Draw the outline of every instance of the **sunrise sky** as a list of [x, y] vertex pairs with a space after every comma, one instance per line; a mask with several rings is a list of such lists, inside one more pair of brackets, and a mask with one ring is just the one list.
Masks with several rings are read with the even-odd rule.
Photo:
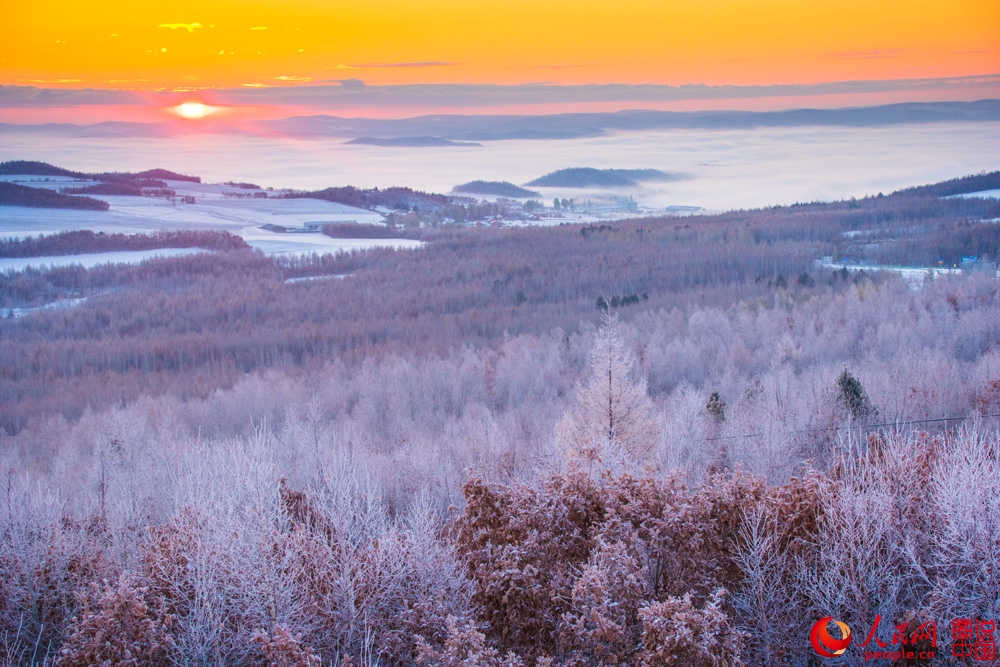
[[[982, 77], [1000, 72], [1000, 3], [995, 0], [856, 0], [820, 3], [783, 0], [630, 0], [608, 1], [442, 0], [365, 2], [178, 0], [163, 4], [90, 0], [4, 1], [5, 35], [0, 42], [0, 120], [26, 122], [28, 117], [48, 119], [83, 105], [101, 105], [102, 113], [117, 118], [142, 116], [142, 109], [189, 101], [231, 100], [240, 89], [395, 87], [404, 84], [570, 85], [585, 86], [614, 83], [675, 87], [690, 84], [729, 87], [805, 85], [804, 95], [835, 95], [830, 105], [913, 99], [973, 99], [998, 96], [997, 77]], [[732, 97], [743, 102], [690, 102], [706, 96], [667, 95], [663, 100], [623, 93], [616, 99], [578, 99], [584, 106], [753, 108], [750, 98], [774, 98], [772, 89], [748, 95], [745, 89]], [[397, 105], [336, 101], [332, 112], [398, 114], [436, 109], [434, 99], [408, 100], [396, 89]], [[537, 105], [572, 107], [573, 101], [491, 99], [487, 94], [475, 110], [525, 110]], [[303, 105], [277, 93], [254, 101], [263, 114], [282, 108], [301, 111]], [[845, 81], [896, 82], [881, 88], [830, 90], [825, 84]], [[127, 90], [127, 96], [80, 95], [62, 98], [54, 90]], [[916, 90], [897, 82], [908, 79], [935, 80]], [[798, 98], [803, 91], [785, 91], [777, 96]], [[42, 117], [24, 110], [43, 107]], [[440, 109], [451, 106], [444, 95]]]

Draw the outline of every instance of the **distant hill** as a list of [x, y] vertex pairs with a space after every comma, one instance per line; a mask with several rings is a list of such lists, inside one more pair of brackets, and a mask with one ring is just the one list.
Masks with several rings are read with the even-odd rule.
[[538, 187], [562, 187], [577, 188], [600, 187], [625, 187], [636, 186], [643, 181], [656, 181], [675, 180], [682, 177], [654, 169], [600, 169], [585, 167], [583, 168], [570, 168], [554, 171], [530, 182], [526, 185]]
[[168, 180], [184, 181], [188, 182], [201, 183], [200, 177], [181, 174], [160, 168], [155, 168], [148, 170], [131, 174], [126, 173], [124, 175], [136, 178], [142, 178]]
[[351, 186], [332, 187], [317, 191], [304, 191], [287, 194], [284, 198], [313, 198], [365, 209], [372, 209], [382, 207], [397, 210], [413, 210], [430, 211], [437, 210], [449, 204], [449, 198], [443, 195], [426, 193], [403, 187], [361, 189]]
[[95, 180], [105, 182], [114, 182], [156, 179], [163, 180], [172, 180], [201, 183], [200, 177], [181, 174], [160, 168], [151, 169], [140, 172], [113, 172], [91, 173], [72, 171], [39, 161], [19, 161], [0, 162], [0, 175], [27, 175], [60, 176]]
[[361, 137], [345, 142], [347, 144], [353, 144], [392, 147], [477, 147], [483, 145], [475, 142], [454, 141], [445, 138], [430, 136], [419, 136], [415, 137], [382, 138], [378, 137]]
[[170, 127], [164, 123], [144, 123], [108, 121], [99, 123], [86, 125], [66, 123], [23, 124], [15, 123], [0, 123], [0, 133], [35, 133], [67, 137], [164, 137], [172, 135]]
[[996, 189], [1000, 189], [1000, 171], [967, 176], [933, 184], [909, 188], [898, 191], [892, 194], [908, 194], [942, 196], [952, 196]]
[[615, 112], [515, 115], [474, 115], [440, 114], [398, 119], [354, 118], [326, 115], [299, 116], [261, 122], [266, 127], [292, 136], [371, 137], [402, 137], [433, 136], [462, 141], [486, 141], [516, 139], [557, 139], [600, 136], [609, 132], [672, 129], [751, 129], [761, 127], [845, 126], [854, 127], [881, 127], [900, 123], [979, 122], [1000, 120], [1000, 99], [969, 102], [900, 103], [880, 106], [826, 109], [803, 109], [772, 111], [676, 111], [630, 110]]
[[538, 192], [526, 189], [506, 181], [488, 181], [476, 180], [459, 185], [453, 188], [453, 192], [496, 196], [512, 198], [540, 198], [542, 195]]
[[45, 188], [33, 188], [12, 183], [0, 182], [0, 205], [35, 207], [40, 208], [55, 208], [97, 210], [109, 210], [109, 203], [94, 198], [61, 194]]
[[19, 160], [15, 161], [0, 162], [0, 175], [34, 175], [75, 177], [79, 178], [84, 176], [83, 174], [58, 167], [44, 162]]

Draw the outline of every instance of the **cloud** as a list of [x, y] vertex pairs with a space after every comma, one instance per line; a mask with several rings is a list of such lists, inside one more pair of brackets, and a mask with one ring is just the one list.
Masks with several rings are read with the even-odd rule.
[[562, 70], [587, 68], [598, 66], [594, 63], [568, 63], [564, 64], [538, 64], [533, 66], [533, 69]]
[[338, 65], [337, 69], [356, 69], [379, 68], [412, 68], [435, 67], [444, 67], [455, 66], [456, 63], [444, 61], [414, 61], [412, 62], [398, 62], [376, 63], [363, 63], [344, 65]]
[[0, 107], [14, 107], [21, 108], [87, 105], [127, 105], [144, 103], [143, 97], [129, 91], [122, 90], [70, 89], [43, 88], [32, 86], [11, 86], [0, 85]]
[[1000, 97], [1000, 74], [984, 76], [830, 82], [815, 84], [746, 85], [719, 85], [691, 84], [675, 86], [665, 85], [601, 84], [563, 85], [541, 83], [508, 85], [488, 84], [439, 84], [367, 85], [355, 78], [333, 78], [314, 82], [310, 85], [272, 87], [265, 91], [219, 90], [218, 95], [232, 102], [287, 104], [319, 107], [352, 104], [386, 108], [413, 106], [449, 107], [453, 108], [545, 104], [613, 103], [621, 102], [649, 104], [704, 100], [731, 100], [832, 95], [871, 94], [940, 89], [971, 88], [983, 97]]
[[[388, 109], [406, 107], [462, 108], [548, 104], [604, 103], [655, 104], [683, 101], [718, 100], [888, 93], [941, 90], [958, 91], [967, 90], [982, 98], [1000, 98], [1000, 74], [959, 77], [828, 82], [815, 84], [747, 85], [653, 85], [607, 84], [567, 85], [543, 84], [504, 85], [490, 84], [435, 84], [371, 85], [355, 77], [335, 78], [310, 81], [289, 74], [270, 79], [271, 85], [258, 81], [227, 89], [212, 89], [221, 103], [283, 104], [324, 109], [352, 105]], [[98, 104], [148, 104], [148, 100], [137, 94], [124, 91], [0, 85], [0, 107], [63, 106]], [[283, 85], [279, 82], [295, 82], [299, 85]]]
[[252, 31], [265, 31], [269, 29], [268, 26], [253, 26], [249, 28]]
[[350, 90], [360, 90], [365, 88], [367, 86], [363, 80], [355, 78], [349, 78], [337, 81], [341, 86], [343, 88]]
[[898, 48], [892, 49], [880, 49], [834, 52], [829, 54], [835, 58], [853, 60], [871, 60], [899, 58], [902, 54], [903, 50]]
[[312, 81], [312, 77], [305, 76], [289, 75], [280, 75], [273, 78], [276, 80], [286, 82], [308, 82]]
[[320, 86], [326, 84], [339, 84], [340, 88], [351, 90], [360, 90], [365, 88], [366, 86], [365, 82], [361, 79], [357, 78], [348, 78], [344, 79], [326, 79], [316, 80], [314, 83], [315, 86]]
[[203, 29], [204, 27], [201, 23], [197, 22], [191, 23], [162, 23], [157, 27], [173, 30], [186, 30], [189, 34], [199, 29]]

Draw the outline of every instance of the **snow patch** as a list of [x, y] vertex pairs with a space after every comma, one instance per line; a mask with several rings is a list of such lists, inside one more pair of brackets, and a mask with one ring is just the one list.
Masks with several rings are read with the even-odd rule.
[[993, 198], [995, 199], [1000, 198], [1000, 189], [993, 189], [989, 190], [986, 190], [955, 195], [946, 198], [960, 197], [958, 198]]
[[30, 267], [41, 270], [51, 268], [78, 265], [89, 268], [105, 264], [121, 263], [136, 264], [155, 258], [171, 257], [209, 252], [199, 248], [164, 248], [159, 249], [136, 251], [117, 251], [68, 255], [13, 258], [0, 258], [0, 272], [7, 273], [22, 271]]

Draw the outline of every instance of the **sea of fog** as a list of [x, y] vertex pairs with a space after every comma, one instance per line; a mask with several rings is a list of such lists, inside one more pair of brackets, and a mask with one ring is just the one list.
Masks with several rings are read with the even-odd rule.
[[[553, 140], [514, 140], [486, 142], [480, 147], [382, 147], [345, 144], [341, 139], [304, 139], [227, 135], [183, 135], [170, 138], [59, 138], [36, 134], [5, 133], [0, 144], [0, 160], [21, 159], [41, 160], [81, 171], [134, 170], [158, 167], [199, 175], [208, 182], [247, 181], [273, 187], [316, 188], [344, 185], [365, 187], [403, 185], [429, 191], [446, 192], [456, 185], [473, 179], [502, 180], [523, 183], [556, 169], [577, 166], [608, 168], [654, 168], [688, 175], [687, 180], [648, 184], [619, 194], [634, 196], [643, 207], [696, 206], [716, 210], [859, 196], [1000, 168], [1000, 122], [973, 122], [862, 127], [806, 127], [747, 130], [677, 130], [617, 133], [592, 138]], [[587, 198], [587, 191], [545, 189], [544, 195]]]

